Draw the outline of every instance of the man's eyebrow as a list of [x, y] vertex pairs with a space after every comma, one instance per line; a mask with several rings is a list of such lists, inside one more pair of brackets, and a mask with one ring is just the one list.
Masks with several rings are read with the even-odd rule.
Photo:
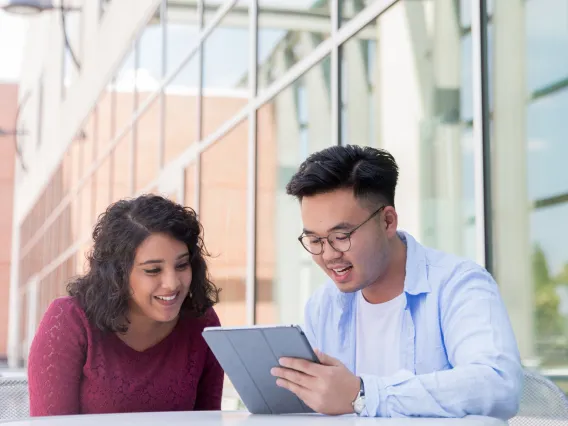
[[[350, 229], [356, 226], [352, 224], [347, 222], [340, 222], [331, 228], [327, 230], [327, 232], [342, 231]], [[304, 227], [303, 232], [303, 233], [307, 235], [315, 235], [316, 233], [305, 228]]]
[[329, 229], [328, 228], [328, 232], [330, 232], [344, 230], [350, 229], [354, 227], [355, 225], [352, 224], [347, 222], [341, 222]]

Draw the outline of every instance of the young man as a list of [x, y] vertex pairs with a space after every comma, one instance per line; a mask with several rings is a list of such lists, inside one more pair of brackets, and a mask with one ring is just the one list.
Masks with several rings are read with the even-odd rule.
[[487, 271], [473, 262], [423, 246], [407, 233], [397, 230], [398, 220], [394, 201], [399, 169], [394, 159], [388, 152], [368, 147], [336, 146], [311, 155], [300, 167], [287, 186], [287, 193], [299, 199], [304, 229], [299, 241], [333, 282], [318, 290], [307, 304], [305, 314], [305, 331], [312, 345], [317, 348], [321, 365], [297, 359], [281, 359], [281, 366], [272, 371], [279, 385], [293, 392], [315, 411], [325, 414], [345, 414], [354, 412], [362, 416], [397, 417], [402, 416], [455, 417], [482, 415], [508, 419], [518, 411], [523, 375], [516, 341], [496, 283]]

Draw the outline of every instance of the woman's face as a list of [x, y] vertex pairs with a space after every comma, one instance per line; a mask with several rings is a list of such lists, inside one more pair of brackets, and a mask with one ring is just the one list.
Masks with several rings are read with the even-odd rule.
[[176, 319], [180, 311], [181, 306], [188, 294], [192, 278], [192, 271], [190, 263], [190, 256], [187, 246], [182, 242], [166, 234], [160, 233], [155, 233], [146, 238], [137, 249], [130, 277], [131, 298], [130, 307], [130, 315], [144, 316], [157, 322], [169, 322]]

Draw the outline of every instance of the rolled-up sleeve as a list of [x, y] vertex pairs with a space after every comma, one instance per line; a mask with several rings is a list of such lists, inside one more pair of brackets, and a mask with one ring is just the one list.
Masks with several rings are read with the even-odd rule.
[[462, 417], [468, 415], [481, 415], [505, 419], [513, 417], [518, 411], [522, 387], [523, 374], [516, 340], [504, 305], [495, 282], [487, 272], [480, 268], [467, 271], [458, 278], [448, 282], [440, 294], [440, 317], [446, 351], [451, 365], [450, 369], [417, 376], [409, 371], [401, 371], [389, 377], [363, 376], [366, 395], [366, 409], [363, 416], [399, 417], [406, 416], [435, 417]]

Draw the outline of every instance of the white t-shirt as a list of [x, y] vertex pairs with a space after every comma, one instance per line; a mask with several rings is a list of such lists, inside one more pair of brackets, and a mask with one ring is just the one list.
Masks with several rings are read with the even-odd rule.
[[405, 298], [404, 293], [387, 302], [378, 304], [372, 304], [366, 301], [360, 291], [357, 296], [356, 341], [356, 375], [367, 374], [383, 377], [392, 375], [400, 369], [400, 339]]

